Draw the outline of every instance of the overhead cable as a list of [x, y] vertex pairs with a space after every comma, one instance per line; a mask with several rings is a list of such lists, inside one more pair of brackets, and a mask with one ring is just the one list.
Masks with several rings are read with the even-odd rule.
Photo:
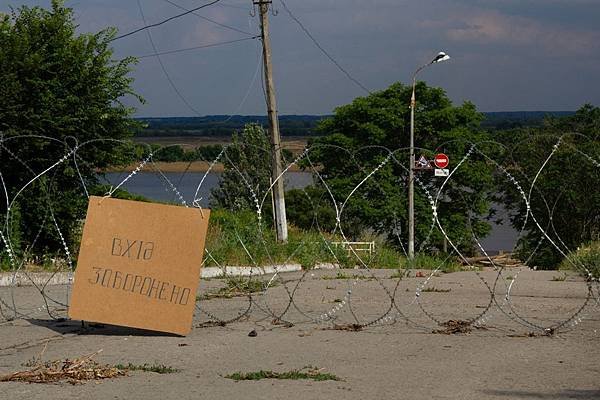
[[239, 42], [257, 39], [261, 36], [255, 36], [251, 37], [243, 38], [233, 40], [215, 43], [185, 48], [160, 52], [138, 56], [134, 57], [140, 59], [154, 57], [164, 55], [173, 54], [190, 51], [194, 50], [220, 46]]
[[371, 94], [370, 90], [355, 78], [330, 55], [320, 44], [316, 39], [308, 30], [302, 23], [292, 12], [287, 5], [284, 0], [280, 0], [284, 8], [289, 15], [300, 27], [304, 32], [311, 40], [320, 51], [350, 80], [358, 86], [367, 93]]
[[[170, 85], [174, 91], [184, 104], [193, 112], [198, 116], [202, 116], [187, 100], [182, 94], [177, 87], [171, 78], [159, 55], [155, 44], [149, 29], [146, 32], [154, 52], [154, 57], [155, 55], [165, 76]], [[146, 21], [140, 0], [137, 0], [137, 2], [142, 19], [145, 25]]]
[[110, 40], [112, 42], [132, 35], [139, 32], [150, 28], [159, 26], [166, 23], [181, 17], [192, 13], [198, 10], [208, 7], [217, 3], [222, 0], [213, 0], [213, 1], [189, 10], [180, 14], [170, 17], [154, 24], [146, 25], [142, 27], [122, 35], [120, 35]]
[[[249, 36], [254, 36], [255, 34], [245, 31], [230, 25], [224, 24], [194, 12], [192, 12], [192, 14], [201, 19], [205, 20], [221, 27], [235, 31], [239, 33], [245, 34]], [[170, 0], [161, 0], [172, 5], [182, 10], [186, 11], [190, 11], [190, 10]]]

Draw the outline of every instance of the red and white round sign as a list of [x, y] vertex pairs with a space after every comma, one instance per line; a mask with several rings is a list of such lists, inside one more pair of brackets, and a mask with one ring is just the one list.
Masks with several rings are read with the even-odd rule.
[[447, 155], [442, 153], [435, 155], [434, 162], [436, 167], [442, 169], [446, 168], [449, 164], [449, 159]]

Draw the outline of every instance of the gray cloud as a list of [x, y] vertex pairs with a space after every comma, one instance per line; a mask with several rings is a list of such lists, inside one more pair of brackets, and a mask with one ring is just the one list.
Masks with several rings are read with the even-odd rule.
[[[453, 61], [425, 70], [420, 77], [431, 84], [445, 88], [454, 101], [472, 100], [481, 110], [575, 109], [585, 102], [600, 104], [600, 78], [597, 66], [600, 61], [600, 7], [597, 0], [423, 0], [418, 2], [405, 0], [286, 0], [287, 4], [326, 49], [359, 80], [373, 90], [381, 89], [398, 80], [408, 82], [414, 69], [441, 49], [453, 55]], [[183, 95], [201, 114], [264, 113], [265, 108], [259, 79], [254, 80], [259, 53], [258, 41], [248, 41], [224, 46], [162, 56], [162, 60], [171, 77]], [[284, 113], [329, 113], [335, 107], [365, 93], [341, 74], [319, 51], [288, 16], [279, 2], [274, 0], [279, 14], [271, 19], [275, 74], [280, 110]], [[158, 48], [163, 51], [237, 39], [244, 35], [189, 15], [150, 31]], [[192, 115], [168, 84], [155, 58], [141, 59], [135, 71], [135, 87], [149, 102], [139, 108], [139, 115]], [[135, 0], [88, 0], [68, 3], [75, 9], [80, 31], [96, 31], [107, 25], [118, 26], [123, 33], [143, 25]], [[202, 10], [202, 16], [252, 32], [257, 32], [257, 18], [250, 18], [251, 0], [223, 0], [222, 4]], [[141, 32], [114, 43], [116, 56], [149, 54], [152, 50], [146, 34]], [[162, 0], [142, 0], [148, 22], [155, 22], [182, 11]], [[171, 0], [188, 8], [200, 5], [196, 0]], [[6, 10], [12, 1], [0, 0], [0, 10]], [[48, 6], [49, 1], [31, 1], [25, 4]], [[239, 106], [246, 92], [249, 97]]]

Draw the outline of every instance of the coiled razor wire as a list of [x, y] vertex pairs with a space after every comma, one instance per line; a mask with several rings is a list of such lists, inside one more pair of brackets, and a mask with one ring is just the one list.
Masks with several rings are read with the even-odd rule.
[[[319, 245], [325, 247], [337, 266], [342, 266], [333, 238], [341, 242], [351, 242], [343, 227], [349, 202], [358, 195], [369, 201], [361, 192], [367, 183], [377, 190], [377, 196], [389, 198], [379, 177], [386, 167], [401, 172], [395, 182], [401, 189], [406, 187], [408, 148], [391, 150], [382, 146], [368, 146], [352, 150], [329, 144], [317, 144], [307, 147], [283, 166], [282, 173], [263, 188], [253, 185], [253, 179], [230, 158], [231, 145], [226, 145], [202, 175], [191, 198], [187, 198], [180, 186], [191, 165], [191, 160], [175, 185], [155, 160], [168, 146], [156, 149], [147, 144], [136, 143], [146, 148], [146, 155], [116, 184], [112, 184], [105, 196], [110, 197], [143, 174], [152, 174], [158, 177], [157, 183], [172, 195], [173, 202], [202, 211], [202, 205], [211, 202], [199, 194], [207, 188], [207, 178], [219, 163], [234, 171], [254, 208], [259, 243], [272, 273], [265, 279], [266, 270], [252, 253], [252, 248], [237, 231], [232, 232], [250, 263], [242, 276], [234, 276], [227, 265], [207, 247], [203, 264], [212, 263], [222, 271], [222, 277], [241, 297], [232, 301], [222, 299], [200, 300], [196, 304], [200, 326], [229, 324], [255, 316], [257, 322], [269, 320], [274, 324], [289, 326], [300, 323], [335, 326], [345, 323], [355, 329], [402, 323], [414, 328], [429, 331], [446, 325], [435, 304], [424, 302], [428, 290], [450, 257], [458, 257], [469, 272], [465, 273], [478, 279], [488, 296], [475, 314], [459, 313], [453, 316], [465, 328], [481, 328], [487, 326], [501, 314], [522, 327], [543, 334], [569, 331], [600, 311], [600, 285], [588, 267], [573, 257], [554, 226], [553, 216], [558, 200], [551, 206], [536, 185], [540, 176], [552, 162], [561, 146], [566, 146], [584, 160], [586, 168], [600, 170], [598, 159], [564, 140], [570, 134], [555, 138], [555, 144], [533, 177], [523, 175], [520, 179], [485, 149], [493, 147], [509, 152], [504, 145], [495, 142], [467, 143], [467, 151], [442, 181], [434, 181], [416, 173], [415, 182], [431, 208], [431, 223], [426, 236], [419, 245], [419, 252], [427, 253], [434, 233], [439, 232], [451, 248], [445, 259], [426, 273], [425, 279], [416, 285], [413, 296], [403, 302], [400, 289], [415, 270], [409, 263], [398, 269], [394, 277], [383, 276], [373, 265], [374, 257], [365, 257], [350, 245], [349, 254], [356, 263], [353, 276], [344, 279], [346, 287], [335, 305], [319, 310], [320, 304], [302, 304], [319, 297], [316, 293], [305, 294], [304, 290], [314, 278], [316, 270], [304, 269], [298, 274], [284, 274], [282, 266], [288, 265], [300, 251], [316, 243], [304, 240], [294, 248], [283, 262], [276, 262], [268, 247], [269, 226], [265, 223], [264, 210], [272, 190], [279, 181], [288, 178], [292, 168], [302, 163], [302, 167], [324, 191], [324, 198], [315, 199], [302, 187], [302, 193], [315, 210], [326, 200], [335, 215], [335, 226], [328, 234], [322, 229], [318, 213], [314, 213], [311, 229], [319, 233]], [[496, 264], [472, 228], [471, 216], [467, 215], [470, 238], [492, 267], [492, 279], [478, 270], [460, 250], [460, 244], [451, 239], [440, 217], [440, 202], [444, 197], [446, 188], [474, 156], [486, 162], [518, 192], [527, 212], [517, 238], [526, 232], [531, 220], [541, 238], [523, 263], [527, 268], [536, 253], [546, 245], [558, 251], [572, 267], [584, 276], [585, 294], [579, 305], [558, 321], [543, 323], [521, 312], [513, 293], [523, 269], [517, 270], [515, 276], [506, 276], [506, 266]], [[0, 137], [0, 157], [17, 163], [30, 175], [21, 187], [7, 187], [4, 177], [7, 173], [0, 163], [0, 179], [6, 212], [0, 234], [1, 250], [10, 267], [11, 280], [7, 292], [0, 291], [0, 323], [17, 318], [67, 318], [71, 279], [62, 292], [50, 284], [60, 271], [60, 266], [50, 270], [41, 284], [26, 267], [43, 230], [51, 230], [58, 235], [67, 272], [74, 272], [74, 261], [59, 218], [52, 207], [52, 196], [57, 194], [53, 184], [61, 172], [60, 165], [75, 169], [83, 198], [89, 197], [89, 189], [80, 169], [81, 165], [91, 166], [81, 154], [100, 144], [110, 144], [122, 150], [132, 146], [131, 142], [109, 139], [96, 139], [81, 143], [71, 136], [62, 140], [41, 135]], [[333, 151], [353, 164], [352, 174], [361, 173], [362, 179], [342, 198], [337, 198], [320, 168], [311, 158], [311, 154], [321, 150]], [[23, 198], [34, 199], [46, 205], [37, 233], [28, 248], [15, 252], [11, 229], [15, 208]], [[38, 172], [30, 162], [20, 154], [18, 144], [24, 141], [42, 141], [65, 149], [63, 155]], [[379, 314], [361, 315], [358, 310], [371, 302], [358, 299], [356, 293], [366, 287], [379, 291]], [[16, 299], [17, 278], [25, 279], [39, 296], [26, 299], [26, 304], [19, 304]], [[531, 207], [533, 193], [547, 206], [548, 226], [542, 226]], [[395, 228], [388, 234], [406, 257], [406, 238], [395, 214]], [[378, 153], [376, 164], [363, 165], [361, 152]], [[270, 158], [271, 149], [245, 145], [255, 151]], [[435, 155], [438, 149], [417, 149], [424, 154]], [[282, 289], [285, 300], [271, 294]], [[257, 283], [261, 290], [249, 289]]]

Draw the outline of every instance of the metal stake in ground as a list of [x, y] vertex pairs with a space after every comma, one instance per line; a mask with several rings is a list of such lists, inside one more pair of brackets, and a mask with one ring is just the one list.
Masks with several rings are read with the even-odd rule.
[[288, 237], [286, 216], [283, 178], [281, 175], [282, 171], [281, 156], [281, 144], [274, 83], [272, 73], [271, 49], [270, 44], [268, 15], [270, 0], [254, 0], [253, 3], [259, 6], [259, 12], [261, 23], [261, 38], [263, 46], [263, 54], [267, 104], [269, 124], [269, 132], [271, 137], [272, 149], [272, 178], [275, 184], [272, 190], [274, 201], [274, 208], [276, 233], [278, 242], [286, 242]]

